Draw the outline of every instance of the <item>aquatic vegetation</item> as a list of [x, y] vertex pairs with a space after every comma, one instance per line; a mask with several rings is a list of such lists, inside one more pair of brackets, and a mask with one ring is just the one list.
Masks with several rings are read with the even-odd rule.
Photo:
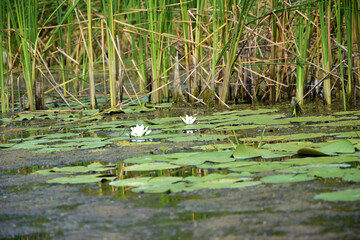
[[139, 137], [145, 136], [149, 134], [151, 131], [152, 130], [148, 130], [148, 125], [145, 129], [144, 125], [136, 125], [135, 127], [131, 127], [131, 131], [130, 136]]
[[309, 176], [306, 174], [276, 174], [278, 175], [273, 175], [261, 178], [260, 181], [264, 182], [265, 183], [290, 183], [301, 182], [315, 180], [317, 179], [314, 177]]
[[[179, 117], [143, 117], [132, 120], [119, 113], [114, 113], [116, 117], [103, 115], [98, 112], [76, 112], [68, 113], [57, 119], [56, 114], [34, 113], [19, 114], [11, 119], [15, 123], [34, 125], [34, 121], [47, 123], [18, 131], [27, 134], [26, 138], [19, 134], [17, 138], [8, 138], [6, 143], [0, 144], [1, 149], [26, 149], [33, 152], [44, 153], [62, 151], [101, 148], [114, 145], [140, 147], [145, 143], [133, 142], [125, 132], [131, 127], [130, 136], [143, 141], [152, 140], [153, 147], [161, 149], [162, 142], [174, 142], [192, 148], [191, 152], [184, 150], [175, 153], [134, 157], [123, 160], [123, 164], [104, 166], [100, 163], [93, 163], [87, 166], [56, 167], [37, 171], [38, 174], [48, 175], [50, 179], [55, 174], [64, 174], [64, 176], [46, 180], [50, 184], [80, 184], [104, 181], [114, 181], [109, 184], [116, 187], [124, 187], [134, 192], [159, 193], [190, 191], [205, 189], [250, 187], [265, 184], [300, 183], [306, 181], [321, 181], [325, 179], [333, 179], [355, 185], [360, 182], [360, 168], [358, 167], [360, 142], [360, 134], [356, 131], [351, 131], [359, 118], [359, 112], [343, 113], [336, 113], [327, 116], [301, 117], [291, 117], [273, 110], [250, 110], [228, 111], [199, 116], [201, 124], [187, 124], [179, 123]], [[315, 132], [297, 130], [308, 128], [319, 129]], [[48, 127], [49, 123], [57, 120], [61, 124]], [[340, 123], [344, 132], [334, 130]], [[188, 130], [194, 130], [191, 134], [183, 133]], [[320, 124], [329, 128], [315, 127]], [[151, 109], [150, 105], [140, 107]], [[151, 125], [152, 130], [144, 126]], [[266, 134], [262, 134], [264, 128], [266, 128]], [[7, 124], [12, 121], [3, 121]], [[126, 171], [125, 175], [119, 174]]]
[[301, 155], [320, 156], [332, 155], [336, 155], [340, 153], [345, 153], [349, 154], [355, 152], [355, 148], [353, 144], [348, 140], [344, 139], [340, 139], [330, 143], [318, 148], [301, 148], [296, 152]]
[[189, 125], [193, 124], [196, 120], [196, 119], [195, 117], [186, 115], [184, 119], [181, 115], [180, 117], [183, 121], [184, 123]]
[[356, 189], [351, 189], [340, 191], [330, 192], [326, 193], [322, 193], [315, 195], [314, 199], [320, 200], [331, 201], [359, 201], [360, 199], [360, 188], [354, 188]]

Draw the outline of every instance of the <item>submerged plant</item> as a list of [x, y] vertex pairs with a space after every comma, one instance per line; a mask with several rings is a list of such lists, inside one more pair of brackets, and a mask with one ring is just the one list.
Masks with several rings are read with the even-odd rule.
[[136, 127], [131, 127], [131, 131], [130, 136], [139, 137], [145, 136], [149, 134], [151, 131], [152, 130], [148, 130], [148, 125], [145, 129], [144, 125], [136, 125]]
[[185, 118], [184, 120], [184, 118], [180, 116], [180, 117], [184, 122], [184, 123], [189, 125], [194, 123], [196, 120], [196, 118], [195, 117], [186, 115]]

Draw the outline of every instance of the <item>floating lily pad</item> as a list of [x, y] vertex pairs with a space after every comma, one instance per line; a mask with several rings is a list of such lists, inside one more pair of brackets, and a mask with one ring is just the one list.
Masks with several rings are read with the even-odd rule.
[[290, 183], [301, 182], [315, 180], [317, 179], [314, 177], [309, 176], [305, 174], [279, 174], [277, 175], [273, 175], [264, 177], [260, 179], [262, 182], [267, 183]]
[[295, 154], [296, 153], [284, 152], [280, 152], [270, 151], [266, 149], [259, 149], [248, 146], [241, 144], [236, 147], [236, 148], [232, 156], [236, 159], [249, 159], [261, 157], [265, 159], [269, 159], [285, 157], [291, 156]]
[[288, 168], [289, 166], [284, 164], [281, 162], [277, 162], [273, 161], [275, 162], [261, 162], [255, 165], [256, 164], [249, 166], [242, 166], [234, 168], [229, 168], [229, 170], [239, 172], [237, 171], [246, 172], [270, 172]]
[[227, 169], [240, 167], [256, 165], [260, 164], [259, 162], [251, 161], [233, 161], [231, 162], [218, 164], [210, 163], [206, 163], [198, 165], [197, 166], [198, 168], [205, 169]]
[[112, 170], [116, 169], [113, 167], [115, 166], [104, 166], [100, 163], [96, 162], [98, 163], [93, 163], [87, 166], [74, 166], [64, 167], [60, 168], [56, 167], [49, 169], [39, 170], [34, 173], [36, 173], [44, 175], [63, 173], [79, 173], [96, 172], [100, 172]]
[[[264, 142], [287, 141], [297, 140], [301, 140], [312, 139], [322, 137], [329, 137], [334, 136], [337, 134], [335, 133], [300, 133], [298, 134], [294, 134], [275, 136], [269, 135], [265, 135], [262, 140]], [[240, 138], [241, 141], [245, 141], [249, 142], [249, 141], [253, 142], [257, 142], [261, 141], [261, 136], [256, 136], [258, 137], [248, 138]]]
[[239, 188], [244, 187], [257, 185], [262, 183], [259, 181], [247, 181], [243, 182], [242, 179], [236, 178], [223, 178], [221, 179], [217, 179], [209, 181], [196, 183], [186, 189], [188, 191], [193, 191], [203, 189], [212, 189], [231, 188]]
[[350, 156], [341, 156], [337, 157], [314, 157], [300, 158], [288, 159], [282, 162], [282, 164], [300, 165], [313, 164], [318, 164], [337, 163], [345, 163], [358, 161], [358, 157]]
[[233, 149], [235, 145], [231, 143], [222, 143], [220, 144], [212, 144], [197, 146], [192, 147], [192, 149], [195, 149], [207, 151], [212, 151], [214, 150], [219, 151]]
[[[232, 158], [231, 159], [232, 151], [214, 151], [212, 152], [202, 152], [191, 155], [190, 158], [195, 159], [199, 162], [198, 163], [194, 165], [197, 165], [206, 162], [223, 163], [227, 162], [231, 162], [235, 160], [236, 159]], [[181, 160], [180, 158], [179, 161]]]
[[358, 172], [356, 173], [346, 173], [344, 177], [341, 179], [344, 181], [356, 182], [360, 182], [360, 170], [358, 169], [357, 168]]
[[[168, 141], [175, 142], [182, 142], [199, 141], [213, 141], [222, 140], [228, 138], [228, 136], [226, 135], [214, 135], [196, 134], [197, 135], [187, 136], [180, 136], [171, 138], [167, 138]], [[165, 135], [164, 137], [166, 137]]]
[[162, 163], [154, 162], [155, 163], [150, 163], [138, 164], [130, 166], [124, 168], [124, 171], [146, 171], [159, 170], [172, 169], [179, 168], [181, 167], [173, 164], [167, 163], [166, 162]]
[[66, 177], [61, 177], [52, 179], [47, 181], [47, 183], [51, 183], [68, 184], [80, 184], [89, 183], [100, 182], [104, 180], [112, 180], [116, 178], [114, 177], [110, 177], [106, 175], [98, 174], [94, 174], [92, 175], [78, 175]]
[[149, 184], [155, 185], [158, 184], [170, 184], [181, 181], [184, 179], [182, 177], [170, 176], [165, 177], [163, 176], [159, 176], [161, 177], [156, 177], [152, 178], [149, 180]]
[[306, 117], [297, 117], [291, 118], [290, 122], [308, 122], [306, 123], [315, 122], [326, 122], [331, 121], [348, 120], [353, 120], [358, 118], [356, 117], [350, 117], [348, 116], [344, 117], [326, 116], [308, 116]]
[[331, 201], [335, 202], [336, 201], [359, 201], [360, 199], [360, 188], [356, 188], [358, 189], [352, 189], [341, 191], [331, 192], [327, 193], [323, 193], [315, 195], [314, 199], [320, 200]]
[[334, 135], [339, 138], [351, 138], [355, 137], [359, 138], [360, 136], [360, 131], [351, 131], [349, 132], [335, 133]]
[[241, 144], [237, 146], [233, 154], [233, 157], [236, 159], [249, 159], [254, 158], [261, 157], [261, 152], [256, 149], [252, 147], [244, 145], [245, 144]]
[[262, 149], [267, 149], [273, 151], [278, 151], [291, 152], [295, 153], [301, 148], [320, 147], [322, 146], [322, 143], [304, 142], [283, 142], [279, 143], [265, 144], [262, 146]]
[[355, 152], [355, 148], [352, 143], [348, 140], [344, 139], [339, 139], [341, 140], [336, 140], [319, 148], [301, 148], [298, 150], [298, 154], [303, 155], [315, 156], [319, 156], [336, 155], [340, 153], [353, 153]]
[[145, 186], [140, 187], [132, 189], [133, 192], [146, 193], [163, 193], [178, 192], [185, 191], [186, 187], [184, 183], [178, 183], [174, 184], [161, 184]]
[[137, 178], [131, 178], [120, 180], [114, 181], [109, 183], [110, 185], [118, 187], [129, 186], [140, 186], [149, 185], [148, 181], [152, 178], [150, 177], [139, 177]]
[[232, 178], [237, 178], [241, 176], [241, 174], [236, 174], [238, 173], [232, 174], [234, 173], [230, 174], [225, 175], [225, 174], [212, 173], [202, 177], [196, 176], [191, 176], [184, 178], [184, 181], [193, 183], [202, 182], [211, 181], [219, 179]]

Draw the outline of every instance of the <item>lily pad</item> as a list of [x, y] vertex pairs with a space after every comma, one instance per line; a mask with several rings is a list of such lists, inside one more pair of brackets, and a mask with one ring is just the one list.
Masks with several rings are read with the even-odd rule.
[[281, 162], [277, 162], [273, 161], [275, 162], [262, 162], [255, 165], [247, 166], [242, 166], [234, 168], [229, 168], [229, 170], [239, 172], [237, 171], [246, 172], [270, 172], [288, 168], [289, 166], [286, 165]]
[[124, 171], [145, 171], [160, 170], [171, 169], [180, 168], [180, 166], [164, 162], [153, 162], [155, 163], [150, 163], [138, 164], [130, 166], [124, 168]]
[[264, 177], [259, 180], [265, 183], [290, 183], [301, 182], [315, 180], [317, 179], [314, 177], [309, 176], [305, 174], [280, 174], [276, 175], [273, 175]]
[[56, 167], [49, 169], [39, 170], [34, 173], [36, 173], [44, 175], [46, 175], [58, 173], [78, 173], [97, 172], [101, 172], [116, 169], [112, 166], [104, 166], [100, 163], [96, 162], [98, 163], [93, 163], [87, 166], [76, 166], [64, 167], [60, 168]]
[[181, 182], [180, 183], [172, 184], [173, 183], [167, 184], [159, 184], [153, 185], [143, 186], [136, 188], [132, 189], [133, 192], [137, 192], [142, 193], [142, 192], [147, 193], [163, 193], [176, 192], [185, 191], [186, 188], [185, 183]]
[[313, 164], [319, 164], [338, 163], [345, 163], [358, 161], [358, 157], [350, 156], [340, 156], [336, 157], [314, 157], [300, 158], [288, 159], [282, 162], [282, 164], [300, 165]]
[[109, 183], [109, 185], [116, 186], [116, 187], [131, 186], [140, 186], [149, 185], [148, 181], [152, 178], [150, 177], [139, 177], [137, 178], [131, 178], [114, 181]]
[[341, 191], [331, 192], [327, 193], [323, 193], [315, 195], [314, 199], [320, 200], [331, 201], [333, 202], [338, 201], [359, 201], [360, 199], [360, 188], [355, 188], [357, 189], [352, 189]]
[[319, 148], [301, 148], [298, 150], [298, 154], [303, 155], [315, 156], [319, 156], [336, 155], [340, 153], [353, 153], [355, 152], [355, 148], [352, 143], [348, 140], [344, 139], [340, 139], [323, 146]]
[[78, 184], [91, 183], [100, 182], [104, 180], [112, 180], [116, 178], [114, 177], [110, 177], [106, 175], [98, 174], [94, 174], [92, 175], [78, 175], [66, 177], [61, 177], [52, 179], [47, 181], [47, 183], [51, 183], [68, 184]]
[[236, 159], [249, 159], [254, 158], [261, 157], [261, 152], [256, 149], [249, 146], [243, 145], [245, 144], [241, 144], [237, 146], [232, 156]]

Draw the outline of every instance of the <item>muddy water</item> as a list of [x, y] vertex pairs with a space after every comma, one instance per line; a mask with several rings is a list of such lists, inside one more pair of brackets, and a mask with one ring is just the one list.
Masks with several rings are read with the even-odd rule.
[[[360, 235], [360, 202], [325, 202], [312, 199], [316, 193], [341, 189], [354, 188], [354, 184], [339, 182], [335, 180], [324, 180], [295, 184], [264, 184], [253, 187], [238, 189], [200, 190], [192, 192], [171, 194], [139, 194], [112, 188], [107, 182], [91, 184], [70, 185], [46, 184], [49, 177], [30, 173], [40, 167], [55, 166], [63, 166], [81, 162], [98, 161], [114, 163], [129, 157], [150, 154], [162, 154], [162, 148], [144, 145], [139, 148], [135, 146], [120, 147], [113, 146], [98, 150], [76, 150], [67, 152], [47, 154], [24, 151], [0, 150], [0, 231], [0, 238], [5, 239], [358, 239]], [[194, 145], [193, 143], [162, 143], [161, 145], [176, 152]]]

